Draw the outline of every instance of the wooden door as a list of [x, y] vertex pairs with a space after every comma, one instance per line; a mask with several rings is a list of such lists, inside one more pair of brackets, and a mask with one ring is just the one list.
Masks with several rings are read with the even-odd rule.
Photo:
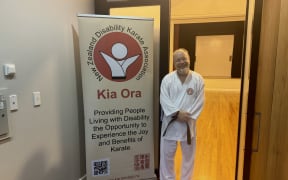
[[207, 36], [196, 36], [196, 48], [195, 53], [196, 57], [194, 70], [199, 73], [205, 78], [231, 78], [232, 59], [234, 42], [234, 35], [211, 35]]
[[[282, 180], [286, 180], [288, 176], [288, 153], [287, 155], [288, 147], [287, 139], [288, 137], [288, 105], [287, 101], [288, 93], [288, 85], [287, 62], [288, 56], [287, 52], [288, 46], [288, 36], [285, 30], [288, 28], [288, 0], [263, 0], [263, 7], [262, 11], [254, 13], [262, 15], [261, 24], [257, 24], [261, 27], [259, 54], [257, 69], [255, 84], [251, 84], [252, 92], [249, 88], [249, 102], [248, 107], [246, 143], [244, 165], [244, 174], [243, 179], [248, 180], [269, 180], [273, 179]], [[262, 6], [262, 0], [256, 0], [256, 10], [257, 4]], [[255, 73], [251, 71], [251, 79], [255, 79]], [[256, 59], [251, 58], [252, 65], [251, 67], [253, 71], [253, 60]], [[255, 86], [255, 93], [253, 93], [253, 86]], [[253, 23], [260, 23], [256, 21]], [[253, 49], [252, 56], [253, 58]]]

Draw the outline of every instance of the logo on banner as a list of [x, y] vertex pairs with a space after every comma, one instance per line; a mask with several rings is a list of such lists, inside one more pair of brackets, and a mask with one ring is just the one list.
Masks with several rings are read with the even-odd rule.
[[140, 70], [143, 62], [143, 58], [142, 51], [139, 45], [136, 40], [127, 34], [120, 32], [111, 32], [101, 37], [96, 44], [94, 48], [94, 63], [97, 69], [101, 74], [103, 76], [107, 79], [118, 82], [127, 81], [136, 76]]

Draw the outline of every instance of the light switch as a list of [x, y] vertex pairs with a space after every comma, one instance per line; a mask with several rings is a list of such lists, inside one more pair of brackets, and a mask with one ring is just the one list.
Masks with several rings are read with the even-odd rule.
[[15, 64], [4, 64], [4, 75], [7, 76], [14, 76], [16, 72]]
[[17, 95], [10, 95], [9, 98], [10, 106], [10, 110], [13, 111], [18, 110], [18, 104]]
[[33, 105], [36, 106], [40, 106], [41, 104], [41, 99], [40, 92], [35, 92], [31, 93], [33, 94]]
[[0, 101], [0, 110], [3, 110], [5, 107], [5, 105], [3, 101]]

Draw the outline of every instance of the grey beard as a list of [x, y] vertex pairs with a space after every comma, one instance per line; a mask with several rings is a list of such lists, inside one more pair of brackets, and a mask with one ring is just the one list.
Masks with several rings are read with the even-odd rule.
[[179, 72], [177, 73], [183, 74], [187, 74], [189, 70], [187, 69], [189, 68], [183, 68], [176, 70]]

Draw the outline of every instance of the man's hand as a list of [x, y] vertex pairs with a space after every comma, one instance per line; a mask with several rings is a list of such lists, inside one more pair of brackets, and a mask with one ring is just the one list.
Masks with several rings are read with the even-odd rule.
[[191, 116], [190, 118], [191, 114], [185, 111], [179, 111], [177, 118], [177, 121], [184, 122], [189, 122], [187, 121], [192, 120]]

